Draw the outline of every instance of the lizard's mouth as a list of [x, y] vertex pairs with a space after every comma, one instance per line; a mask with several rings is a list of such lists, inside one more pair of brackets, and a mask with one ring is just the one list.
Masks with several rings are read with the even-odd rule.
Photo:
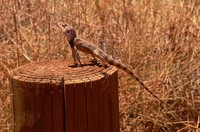
[[56, 24], [62, 29], [64, 28], [64, 25], [63, 24], [59, 22], [59, 23]]
[[63, 26], [59, 24], [58, 23], [59, 29], [60, 27], [63, 31]]
[[61, 28], [62, 32], [66, 33], [64, 32], [67, 31], [63, 28]]

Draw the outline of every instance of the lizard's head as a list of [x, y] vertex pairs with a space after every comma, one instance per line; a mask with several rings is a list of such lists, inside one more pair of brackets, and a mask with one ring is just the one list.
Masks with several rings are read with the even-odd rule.
[[62, 31], [67, 37], [68, 41], [69, 41], [75, 38], [76, 37], [76, 33], [73, 27], [68, 24], [65, 22], [61, 22], [57, 23], [59, 27], [60, 27]]

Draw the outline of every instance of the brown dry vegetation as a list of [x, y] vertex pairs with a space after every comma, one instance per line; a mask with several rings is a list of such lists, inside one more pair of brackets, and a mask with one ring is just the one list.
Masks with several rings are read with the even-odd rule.
[[130, 66], [145, 83], [160, 98], [171, 107], [171, 109], [163, 108], [160, 103], [123, 72], [119, 71], [120, 111], [120, 128], [122, 132], [143, 131], [198, 131], [200, 128], [200, 59], [200, 0], [99, 0], [67, 0], [67, 3], [62, 0], [2, 0], [0, 3], [0, 131], [11, 131], [12, 126], [11, 109], [11, 98], [12, 94], [9, 90], [8, 74], [10, 70], [30, 62], [30, 60], [35, 61], [58, 59], [69, 60], [71, 54], [68, 46], [65, 46], [66, 42], [64, 36], [56, 26], [55, 23], [59, 21], [66, 21], [75, 27], [79, 35], [90, 40], [117, 59]]

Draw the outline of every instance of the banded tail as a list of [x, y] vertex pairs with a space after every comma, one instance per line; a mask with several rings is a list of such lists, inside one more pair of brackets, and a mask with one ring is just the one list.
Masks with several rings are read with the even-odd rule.
[[115, 66], [118, 68], [123, 70], [127, 73], [133, 77], [133, 79], [134, 79], [147, 91], [154, 97], [159, 101], [164, 104], [164, 102], [160, 99], [146, 86], [140, 79], [140, 78], [135, 75], [131, 69], [130, 69], [125, 65], [114, 59], [105, 53], [101, 53], [101, 54], [108, 64]]

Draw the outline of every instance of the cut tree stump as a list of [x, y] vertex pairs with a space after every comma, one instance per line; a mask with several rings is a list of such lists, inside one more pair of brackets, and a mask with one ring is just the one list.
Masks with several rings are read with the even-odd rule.
[[85, 65], [81, 67], [74, 67], [72, 61], [68, 62], [66, 61], [57, 60], [53, 61], [33, 62], [15, 69], [10, 73], [11, 77], [10, 82], [13, 95], [13, 126], [14, 132], [119, 132], [119, 112], [118, 89], [118, 82], [117, 69], [111, 66], [107, 68], [102, 67], [85, 60], [84, 63]]

